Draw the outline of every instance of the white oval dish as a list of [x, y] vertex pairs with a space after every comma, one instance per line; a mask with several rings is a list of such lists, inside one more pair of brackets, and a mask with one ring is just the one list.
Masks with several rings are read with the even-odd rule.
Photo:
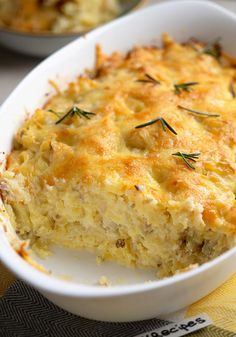
[[[10, 244], [11, 238], [14, 234], [4, 214], [0, 212], [0, 257], [7, 267], [19, 277], [33, 286], [53, 302], [65, 309], [79, 315], [94, 319], [108, 321], [126, 321], [147, 319], [179, 310], [198, 300], [216, 288], [236, 271], [236, 247], [210, 262], [190, 271], [162, 280], [155, 280], [151, 272], [137, 271], [124, 268], [112, 263], [96, 266], [94, 257], [88, 254], [59, 249], [51, 258], [38, 261], [53, 272], [49, 276], [35, 269], [22, 259], [15, 251]], [[100, 43], [107, 54], [118, 50], [124, 52], [136, 44], [148, 45], [159, 44], [161, 33], [167, 31], [177, 40], [184, 41], [193, 36], [206, 41], [221, 36], [224, 49], [232, 55], [236, 55], [236, 47], [234, 40], [236, 25], [236, 16], [224, 9], [209, 2], [197, 0], [185, 0], [177, 2], [169, 2], [151, 7], [126, 17], [103, 27], [79, 39], [65, 47], [42, 63], [28, 75], [14, 91], [3, 105], [0, 114], [0, 151], [10, 152], [13, 136], [25, 117], [25, 111], [32, 112], [46, 100], [45, 94], [52, 91], [48, 83], [48, 79], [56, 80], [61, 86], [74, 78], [85, 69], [93, 66], [95, 44]], [[96, 285], [100, 276], [105, 275], [115, 284], [107, 288]], [[56, 276], [72, 276], [71, 280], [66, 281]], [[144, 282], [150, 280], [153, 282]]]

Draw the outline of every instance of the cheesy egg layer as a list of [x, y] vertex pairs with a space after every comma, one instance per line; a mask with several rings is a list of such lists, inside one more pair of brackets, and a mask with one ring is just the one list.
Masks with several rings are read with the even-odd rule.
[[136, 47], [126, 55], [115, 53], [107, 57], [97, 48], [97, 62], [95, 71], [78, 77], [64, 92], [59, 92], [42, 108], [36, 110], [17, 132], [13, 149], [8, 157], [6, 170], [1, 177], [1, 185], [4, 202], [16, 231], [21, 238], [30, 240], [31, 247], [42, 254], [48, 250], [51, 244], [96, 252], [99, 260], [112, 260], [124, 265], [157, 270], [159, 276], [167, 276], [214, 258], [236, 244], [236, 104], [235, 91], [236, 69], [220, 55], [219, 46], [207, 47], [198, 42], [178, 44], [165, 34], [163, 47]]

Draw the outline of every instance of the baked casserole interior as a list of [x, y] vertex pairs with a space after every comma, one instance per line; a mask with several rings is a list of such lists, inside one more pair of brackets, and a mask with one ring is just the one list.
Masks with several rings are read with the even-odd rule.
[[43, 108], [37, 109], [32, 116], [26, 120], [16, 135], [12, 152], [8, 156], [6, 169], [1, 178], [1, 191], [6, 208], [17, 233], [24, 240], [30, 240], [32, 249], [43, 255], [49, 251], [51, 244], [97, 252], [98, 261], [112, 260], [124, 265], [140, 268], [150, 268], [156, 270], [159, 277], [168, 276], [208, 261], [235, 245], [236, 231], [236, 203], [235, 199], [236, 185], [236, 104], [235, 91], [236, 69], [222, 53], [218, 42], [206, 45], [193, 40], [183, 44], [175, 42], [165, 33], [162, 47], [135, 47], [126, 56], [116, 52], [106, 57], [98, 46], [96, 69], [80, 76], [62, 92], [58, 91]]

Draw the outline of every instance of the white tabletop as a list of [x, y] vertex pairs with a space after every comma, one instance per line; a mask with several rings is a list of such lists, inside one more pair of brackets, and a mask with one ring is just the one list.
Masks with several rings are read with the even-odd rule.
[[[10, 93], [24, 76], [35, 66], [42, 60], [18, 54], [17, 54], [7, 50], [0, 47], [0, 105], [4, 100]], [[236, 12], [236, 0], [209, 0], [214, 1], [222, 5], [235, 12]], [[166, 0], [148, 0], [146, 5], [150, 5], [158, 2], [162, 2]]]

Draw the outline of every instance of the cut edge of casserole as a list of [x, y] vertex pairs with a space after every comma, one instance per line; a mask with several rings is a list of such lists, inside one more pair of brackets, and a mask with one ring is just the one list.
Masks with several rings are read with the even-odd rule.
[[98, 261], [112, 260], [126, 266], [155, 269], [160, 277], [167, 276], [213, 259], [235, 245], [236, 239], [236, 219], [235, 202], [236, 180], [235, 148], [236, 142], [236, 100], [233, 93], [236, 70], [226, 62], [222, 65], [216, 53], [216, 46], [207, 47], [196, 41], [183, 44], [176, 43], [166, 34], [163, 48], [151, 47], [136, 47], [126, 55], [116, 53], [106, 57], [98, 47], [96, 70], [92, 73], [79, 76], [76, 82], [70, 83], [66, 91], [55, 95], [42, 109], [38, 109], [22, 126], [17, 132], [13, 150], [8, 157], [6, 170], [1, 177], [1, 186], [4, 203], [16, 232], [22, 239], [30, 240], [32, 249], [42, 255], [47, 253], [51, 244], [97, 252]]

